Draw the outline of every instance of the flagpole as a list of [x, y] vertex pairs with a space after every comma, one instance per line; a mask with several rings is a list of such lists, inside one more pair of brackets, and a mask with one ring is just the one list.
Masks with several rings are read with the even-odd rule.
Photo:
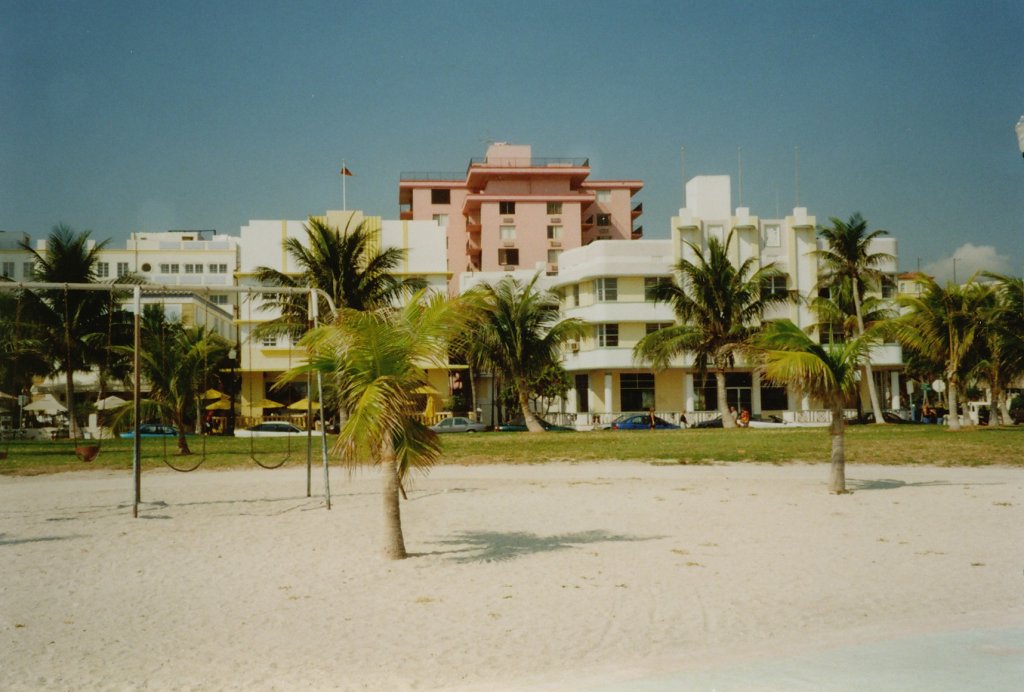
[[341, 172], [343, 194], [343, 211], [347, 211], [347, 202], [346, 177], [345, 173], [347, 169], [346, 166], [344, 159], [342, 167]]

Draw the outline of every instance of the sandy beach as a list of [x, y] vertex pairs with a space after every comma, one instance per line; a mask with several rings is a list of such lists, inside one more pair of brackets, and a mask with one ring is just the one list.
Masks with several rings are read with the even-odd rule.
[[[392, 689], [630, 689], [653, 679], [670, 680], [665, 689], [705, 689], [708, 671], [735, 669], [905, 638], [1024, 625], [1024, 469], [848, 466], [852, 495], [828, 495], [826, 466], [739, 464], [661, 467], [632, 461], [544, 465], [442, 466], [417, 479], [401, 509], [409, 560], [394, 562], [380, 558], [381, 508], [376, 473], [332, 471], [333, 510], [324, 509], [318, 471], [308, 499], [304, 468], [144, 474], [141, 518], [132, 518], [129, 473], [84, 472], [0, 480], [0, 688], [7, 690], [146, 689], [244, 690]], [[732, 687], [774, 690], [753, 672]], [[1024, 661], [1024, 650], [1011, 650], [1008, 661]]]

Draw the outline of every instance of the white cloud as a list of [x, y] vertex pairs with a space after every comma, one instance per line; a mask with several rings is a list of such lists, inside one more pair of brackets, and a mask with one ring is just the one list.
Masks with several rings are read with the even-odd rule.
[[978, 246], [971, 243], [966, 243], [955, 250], [951, 256], [934, 261], [921, 267], [921, 271], [929, 275], [934, 276], [936, 281], [941, 285], [954, 280], [962, 284], [978, 271], [989, 271], [999, 273], [1009, 273], [1010, 265], [1007, 256], [1000, 254], [994, 246]]

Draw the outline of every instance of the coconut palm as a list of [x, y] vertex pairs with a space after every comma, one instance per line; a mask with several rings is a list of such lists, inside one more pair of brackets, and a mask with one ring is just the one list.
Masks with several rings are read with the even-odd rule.
[[498, 374], [514, 387], [516, 399], [529, 431], [539, 433], [545, 430], [528, 404], [532, 392], [530, 382], [536, 379], [548, 367], [559, 362], [562, 346], [583, 335], [583, 323], [576, 319], [561, 319], [558, 296], [550, 291], [538, 289], [536, 285], [541, 274], [537, 273], [525, 284], [512, 277], [507, 277], [494, 284], [479, 284], [463, 296], [468, 307], [466, 328], [462, 331], [459, 347], [472, 365]]
[[[328, 225], [324, 219], [311, 216], [305, 225], [306, 242], [292, 236], [284, 241], [284, 249], [300, 270], [294, 274], [267, 267], [258, 267], [255, 271], [255, 278], [264, 285], [283, 287], [309, 287], [319, 289], [329, 296], [335, 307], [357, 310], [371, 310], [395, 303], [399, 299], [425, 287], [425, 282], [418, 278], [399, 278], [394, 273], [404, 258], [405, 250], [398, 248], [377, 249], [374, 233], [365, 221], [353, 226], [353, 216], [343, 230]], [[291, 331], [291, 325], [308, 323], [306, 297], [282, 296], [265, 300], [264, 307], [279, 309], [283, 317], [262, 330]], [[319, 314], [329, 315], [329, 305], [322, 299]]]
[[[87, 372], [95, 365], [103, 362], [112, 329], [112, 317], [120, 324], [127, 321], [125, 314], [116, 308], [110, 294], [99, 291], [48, 290], [22, 292], [22, 318], [29, 338], [37, 343], [47, 345], [44, 355], [49, 365], [49, 374], [63, 374], [72, 436], [78, 437], [78, 425], [75, 413], [75, 395], [74, 372]], [[37, 250], [23, 241], [20, 247], [30, 253], [34, 261], [33, 281], [51, 283], [96, 283], [96, 265], [100, 252], [107, 242], [93, 243], [89, 240], [90, 232], [77, 233], [68, 226], [61, 224], [54, 227], [43, 250]]]
[[872, 332], [837, 343], [825, 345], [816, 342], [788, 319], [769, 323], [755, 341], [759, 349], [765, 380], [778, 384], [792, 384], [813, 397], [822, 401], [830, 408], [831, 463], [829, 489], [834, 493], [845, 493], [845, 424], [843, 412], [846, 401], [858, 391], [858, 372], [874, 341]]
[[[857, 335], [864, 335], [866, 328], [862, 305], [867, 291], [877, 288], [882, 280], [882, 274], [879, 268], [883, 263], [894, 260], [893, 256], [886, 253], [872, 253], [869, 248], [872, 241], [888, 233], [882, 229], [867, 232], [867, 222], [859, 213], [855, 213], [845, 222], [835, 217], [830, 218], [832, 226], [819, 229], [819, 236], [827, 242], [827, 247], [814, 253], [824, 266], [824, 272], [817, 288], [827, 288], [837, 295], [846, 295], [848, 300], [839, 300], [841, 305], [847, 304], [852, 306], [857, 328]], [[884, 420], [870, 362], [864, 360], [864, 375], [876, 424], [883, 424]]]
[[667, 368], [674, 358], [684, 353], [693, 354], [696, 368], [701, 372], [714, 371], [717, 384], [717, 408], [722, 415], [723, 427], [736, 428], [735, 420], [727, 414], [726, 371], [734, 366], [737, 354], [746, 348], [758, 330], [766, 310], [771, 306], [788, 301], [790, 297], [768, 291], [772, 279], [784, 275], [772, 263], [757, 269], [755, 258], [751, 258], [736, 266], [731, 263], [728, 253], [735, 234], [731, 231], [724, 244], [714, 237], [708, 239], [707, 255], [695, 243], [687, 243], [696, 255], [695, 261], [683, 259], [677, 263], [678, 282], [659, 284], [655, 290], [655, 300], [670, 303], [677, 319], [676, 324], [656, 331], [643, 337], [634, 348], [634, 359], [648, 361], [657, 369]]
[[[186, 326], [178, 322], [168, 320], [160, 305], [145, 306], [140, 326], [143, 348], [139, 354], [140, 374], [149, 385], [149, 394], [140, 402], [143, 418], [156, 417], [170, 420], [178, 430], [177, 447], [180, 455], [191, 455], [186, 435], [190, 420], [198, 420], [200, 414], [201, 392], [210, 387], [225, 363], [232, 345], [220, 335], [208, 331], [202, 326]], [[134, 412], [127, 406], [115, 420], [115, 426]], [[131, 353], [131, 347], [121, 347], [118, 351], [123, 354]]]
[[286, 373], [286, 379], [305, 377], [306, 372], [320, 372], [327, 382], [335, 386], [339, 402], [347, 409], [349, 417], [342, 427], [334, 449], [344, 464], [379, 464], [381, 471], [385, 526], [384, 555], [395, 560], [406, 557], [400, 514], [399, 493], [406, 475], [414, 468], [426, 469], [437, 459], [441, 450], [437, 435], [418, 420], [415, 402], [416, 390], [426, 385], [424, 366], [444, 364], [448, 339], [455, 317], [453, 304], [440, 295], [429, 296], [421, 290], [403, 308], [385, 307], [371, 312], [342, 308], [332, 321], [307, 333], [302, 342], [310, 354], [310, 362]]
[[1024, 372], [1024, 279], [985, 272], [984, 277], [996, 281], [991, 284], [978, 284], [973, 288], [980, 293], [981, 308], [976, 314], [980, 322], [980, 333], [984, 346], [982, 353], [973, 369], [975, 375], [986, 382], [991, 390], [992, 400], [990, 424], [1009, 423], [1009, 398], [1005, 396], [1005, 388]]
[[973, 350], [981, 343], [981, 325], [978, 314], [983, 306], [982, 294], [973, 288], [949, 284], [944, 289], [929, 277], [921, 275], [916, 280], [924, 288], [919, 295], [902, 297], [898, 302], [906, 311], [891, 325], [898, 339], [907, 350], [943, 361], [947, 397], [948, 423], [951, 430], [959, 430], [960, 422], [957, 414], [958, 392]]

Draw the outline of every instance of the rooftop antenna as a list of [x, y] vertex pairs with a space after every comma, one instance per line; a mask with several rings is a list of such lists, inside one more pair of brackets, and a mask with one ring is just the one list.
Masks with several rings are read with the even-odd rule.
[[742, 146], [737, 146], [738, 170], [738, 206], [743, 207], [743, 179], [742, 156]]

